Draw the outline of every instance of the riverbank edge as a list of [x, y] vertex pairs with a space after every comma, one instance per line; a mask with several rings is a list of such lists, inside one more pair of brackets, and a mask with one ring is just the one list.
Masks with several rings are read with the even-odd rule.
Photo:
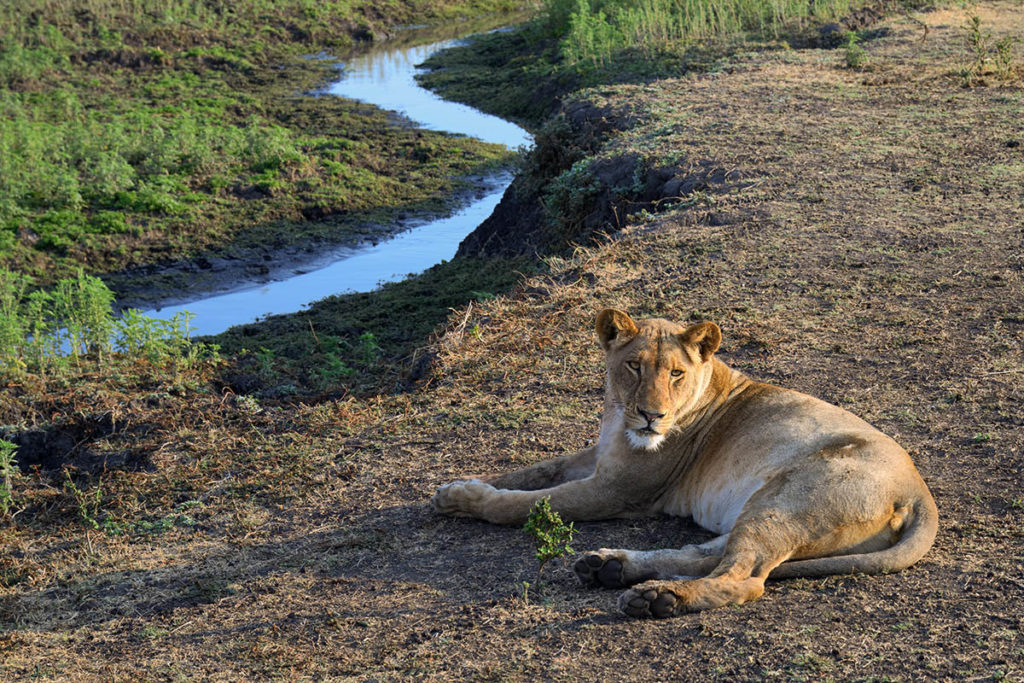
[[[629, 103], [606, 90], [617, 85], [669, 77], [664, 64], [637, 67], [635, 54], [620, 64], [577, 70], [560, 65], [556, 40], [545, 38], [538, 28], [525, 24], [519, 32], [481, 35], [427, 58], [419, 83], [441, 96], [516, 122], [535, 131], [535, 146], [495, 211], [460, 244], [458, 257], [517, 258], [526, 255], [561, 254], [621, 229], [632, 214], [652, 214], [686, 205], [709, 209], [691, 220], [716, 223], [737, 221], [740, 216], [713, 212], [714, 196], [744, 189], [758, 179], [757, 169], [726, 169], [715, 160], [645, 154], [632, 149], [617, 151], [612, 140], [642, 122]], [[710, 78], [735, 68], [730, 60], [743, 51], [768, 52], [801, 49], [837, 49], [852, 35], [855, 44], [872, 37], [871, 28], [891, 15], [908, 12], [910, 6], [886, 0], [875, 0], [834, 21], [819, 19], [796, 25], [772, 40], [749, 40], [737, 37], [693, 45], [679, 53], [669, 70], [672, 77]]]
[[[449, 311], [512, 288], [523, 273], [544, 272], [548, 259], [568, 256], [576, 247], [605, 239], [632, 221], [676, 208], [679, 221], [694, 225], [726, 225], [754, 217], [758, 210], [731, 203], [728, 211], [717, 208], [719, 200], [762, 182], [758, 169], [727, 167], [714, 158], [693, 158], [639, 153], [630, 146], [615, 145], [616, 138], [644, 122], [629, 102], [599, 88], [571, 90], [571, 84], [546, 84], [531, 93], [531, 108], [546, 115], [524, 118], [498, 106], [480, 106], [487, 99], [480, 91], [470, 104], [529, 127], [535, 136], [535, 147], [522, 158], [516, 175], [493, 213], [463, 240], [454, 259], [402, 282], [391, 283], [373, 293], [333, 295], [295, 314], [271, 316], [208, 338], [229, 353], [244, 354], [225, 379], [233, 391], [278, 399], [318, 389], [314, 374], [338, 360], [344, 363], [344, 373], [333, 378], [338, 386], [359, 395], [381, 391], [403, 390], [430, 378], [438, 344], [443, 344], [442, 327]], [[450, 53], [471, 53], [479, 44], [489, 48], [498, 40], [523, 47], [520, 32], [479, 35], [461, 47], [450, 48], [427, 60], [427, 66], [441, 64]], [[363, 338], [373, 339], [373, 357], [357, 352]], [[483, 71], [490, 70], [496, 57], [487, 53], [477, 66]], [[280, 371], [271, 372], [253, 353], [273, 359]], [[468, 271], [475, 271], [472, 284], [455, 293]], [[419, 81], [429, 88], [434, 81], [430, 72]], [[692, 78], [707, 77], [695, 62]], [[430, 299], [443, 291], [443, 307]], [[542, 59], [543, 46], [535, 47], [534, 58]], [[857, 14], [856, 22], [876, 21]], [[438, 94], [446, 97], [451, 93], [443, 87]]]

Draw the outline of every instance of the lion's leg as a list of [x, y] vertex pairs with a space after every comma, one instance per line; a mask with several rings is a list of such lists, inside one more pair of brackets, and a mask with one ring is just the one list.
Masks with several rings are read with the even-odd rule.
[[436, 511], [444, 514], [475, 517], [497, 523], [522, 524], [537, 501], [550, 496], [552, 508], [567, 520], [599, 519], [614, 515], [618, 508], [605, 512], [602, 503], [608, 504], [614, 497], [612, 491], [604, 492], [606, 488], [589, 481], [596, 468], [596, 448], [592, 447], [575, 454], [541, 462], [519, 470], [482, 481], [475, 478], [452, 482], [439, 488], [432, 499], [432, 505]]
[[661, 618], [733, 604], [740, 604], [754, 600], [763, 594], [765, 581], [771, 570], [787, 559], [798, 544], [787, 538], [795, 530], [791, 520], [781, 520], [775, 513], [767, 512], [763, 515], [748, 518], [733, 529], [719, 563], [707, 577], [690, 580], [653, 580], [638, 584], [621, 595], [618, 602], [620, 610], [631, 616]]
[[622, 549], [602, 549], [586, 553], [579, 558], [574, 566], [576, 574], [585, 585], [618, 588], [653, 579], [662, 579], [705, 576], [719, 565], [727, 543], [728, 533], [702, 544], [685, 546], [681, 548], [649, 551], [638, 551]]
[[525, 523], [537, 502], [549, 497], [551, 509], [560, 514], [565, 521], [583, 521], [605, 519], [622, 515], [628, 509], [628, 498], [624, 497], [615, 479], [602, 478], [599, 472], [584, 479], [575, 479], [546, 489], [530, 490], [518, 490], [500, 489], [479, 480], [456, 481], [439, 488], [432, 498], [432, 506], [437, 512], [454, 516], [474, 517], [494, 523], [520, 525]]
[[569, 481], [586, 478], [593, 473], [596, 465], [596, 447], [590, 447], [578, 453], [548, 460], [511, 472], [486, 478], [485, 482], [498, 489], [531, 491], [550, 488]]

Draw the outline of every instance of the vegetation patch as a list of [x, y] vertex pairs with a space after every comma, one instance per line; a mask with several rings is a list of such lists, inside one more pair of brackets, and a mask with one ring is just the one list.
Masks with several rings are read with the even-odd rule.
[[62, 376], [83, 368], [83, 361], [94, 360], [101, 368], [115, 350], [130, 357], [142, 357], [155, 362], [170, 360], [189, 366], [204, 356], [217, 356], [216, 347], [192, 344], [189, 331], [190, 313], [179, 314], [166, 321], [144, 317], [138, 310], [130, 309], [115, 317], [113, 309], [114, 295], [99, 278], [79, 272], [77, 277], [59, 280], [52, 290], [34, 289], [31, 277], [0, 268], [0, 377], [18, 378], [25, 373]]
[[418, 77], [426, 86], [448, 97], [537, 128], [557, 110], [560, 98], [587, 86], [643, 82], [690, 73], [718, 73], [735, 68], [733, 62], [746, 53], [814, 46], [837, 47], [850, 32], [864, 30], [887, 12], [905, 12], [928, 5], [928, 1], [891, 3], [863, 0], [834, 0], [759, 2], [752, 0], [689, 0], [685, 2], [597, 0], [545, 0], [537, 18], [514, 31], [474, 37], [468, 44], [437, 53], [425, 62], [433, 70]]
[[[335, 74], [329, 61], [302, 59], [303, 54], [324, 50], [341, 55], [410, 18], [435, 19], [510, 7], [508, 2], [397, 2], [376, 11], [344, 2], [321, 3], [248, 1], [226, 6], [170, 0], [154, 5], [96, 0], [71, 13], [55, 3], [30, 1], [0, 11], [0, 263], [50, 283], [83, 267], [92, 275], [228, 249], [233, 243], [264, 239], [290, 245], [328, 231], [336, 242], [356, 242], [379, 210], [393, 213], [431, 206], [465, 186], [458, 178], [483, 173], [506, 160], [503, 148], [468, 139], [398, 127], [383, 112], [349, 101], [305, 95]], [[330, 215], [330, 229], [317, 223]]]
[[[657, 143], [657, 138], [676, 126], [677, 112], [632, 111], [612, 84], [645, 81], [682, 74], [718, 74], [741, 68], [759, 52], [792, 50], [790, 45], [834, 44], [845, 35], [847, 65], [856, 69], [865, 65], [861, 34], [846, 29], [863, 28], [882, 17], [884, 6], [876, 3], [824, 2], [807, 3], [701, 2], [655, 2], [631, 3], [548, 0], [539, 16], [516, 31], [476, 37], [468, 44], [434, 55], [426, 64], [434, 69], [420, 77], [423, 83], [447, 96], [524, 122], [538, 130], [535, 148], [524, 157], [519, 175], [496, 212], [461, 245], [459, 255], [498, 256], [559, 252], [625, 225], [632, 214], [648, 217], [676, 207], [705, 209], [700, 219], [715, 222], [738, 220], [739, 215], [714, 211], [717, 196], [756, 185], [761, 172], [756, 167], [738, 168], [725, 166], [715, 159], [699, 159]], [[644, 127], [648, 145], [616, 144], [615, 139], [651, 115], [665, 122], [665, 128]]]

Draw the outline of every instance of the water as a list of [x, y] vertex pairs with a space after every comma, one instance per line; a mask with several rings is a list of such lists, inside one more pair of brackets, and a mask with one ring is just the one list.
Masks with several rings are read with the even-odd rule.
[[346, 62], [344, 76], [324, 91], [331, 94], [371, 103], [382, 108], [400, 112], [424, 128], [459, 133], [512, 148], [532, 145], [532, 139], [528, 133], [517, 125], [462, 104], [446, 101], [435, 94], [418, 86], [414, 79], [415, 65], [421, 63], [434, 53], [458, 43], [454, 39], [417, 47], [385, 49], [364, 55]]
[[[453, 257], [460, 242], [493, 211], [511, 180], [511, 175], [506, 173], [495, 177], [492, 189], [475, 198], [470, 204], [450, 217], [427, 222], [371, 247], [337, 251], [337, 260], [328, 264], [318, 263], [314, 270], [299, 270], [291, 277], [194, 301], [143, 312], [148, 316], [165, 320], [186, 309], [195, 315], [192, 326], [197, 335], [217, 334], [232, 326], [252, 322], [267, 315], [295, 312], [322, 298], [338, 293], [371, 291], [383, 283], [402, 279]], [[416, 47], [382, 49], [347, 61], [340, 79], [322, 92], [360, 100], [400, 113], [423, 128], [467, 135], [513, 148], [533, 144], [530, 135], [516, 125], [461, 104], [446, 101], [417, 85], [415, 81], [416, 66], [435, 52], [455, 44], [453, 39]]]
[[196, 301], [145, 312], [147, 316], [168, 319], [185, 310], [195, 314], [192, 326], [195, 335], [215, 334], [235, 325], [250, 322], [266, 315], [296, 312], [315, 301], [336, 293], [372, 291], [383, 282], [397, 281], [451, 258], [464, 237], [491, 214], [512, 178], [508, 174], [504, 183], [450, 217], [433, 221], [400, 234], [373, 247], [348, 251], [341, 259], [324, 267], [305, 272], [298, 272], [289, 278]]

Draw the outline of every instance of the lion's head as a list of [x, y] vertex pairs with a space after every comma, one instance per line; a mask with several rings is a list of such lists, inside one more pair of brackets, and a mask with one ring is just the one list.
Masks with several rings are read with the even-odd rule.
[[600, 311], [596, 321], [598, 337], [607, 355], [607, 392], [611, 405], [622, 411], [625, 436], [636, 449], [656, 450], [679, 420], [694, 408], [711, 379], [713, 355], [721, 343], [721, 331], [715, 323], [705, 322], [685, 327], [664, 319], [649, 319], [636, 323], [624, 312], [614, 309]]

